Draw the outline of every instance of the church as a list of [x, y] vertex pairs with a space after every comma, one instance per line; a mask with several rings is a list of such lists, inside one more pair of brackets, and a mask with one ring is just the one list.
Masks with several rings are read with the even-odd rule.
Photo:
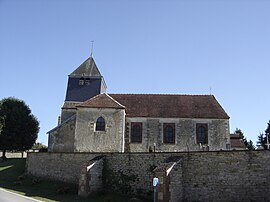
[[69, 75], [66, 95], [57, 126], [48, 132], [48, 152], [169, 152], [192, 151], [204, 151], [227, 150], [231, 147], [230, 142], [229, 117], [213, 95], [190, 95], [168, 94], [120, 94], [106, 93], [106, 83], [97, 66], [92, 56], [91, 56]]

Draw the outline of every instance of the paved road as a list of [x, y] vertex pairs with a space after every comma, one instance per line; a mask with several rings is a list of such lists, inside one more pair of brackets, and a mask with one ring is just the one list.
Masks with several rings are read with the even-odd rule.
[[12, 193], [12, 192], [7, 191], [0, 188], [0, 202], [38, 202], [38, 200], [32, 199], [27, 197]]

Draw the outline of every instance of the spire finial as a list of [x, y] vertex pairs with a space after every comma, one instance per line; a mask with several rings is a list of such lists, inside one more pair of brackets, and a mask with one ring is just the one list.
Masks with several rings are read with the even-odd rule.
[[91, 52], [90, 57], [94, 56], [93, 55], [93, 48], [94, 40], [92, 40], [91, 43]]

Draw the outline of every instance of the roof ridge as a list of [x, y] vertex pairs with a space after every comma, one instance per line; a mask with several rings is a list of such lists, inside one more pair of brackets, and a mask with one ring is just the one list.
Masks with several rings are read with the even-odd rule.
[[[121, 104], [113, 98], [106, 93], [104, 92], [105, 93], [98, 94], [91, 98], [87, 100], [81, 104], [75, 107], [81, 108], [79, 107], [86, 107], [103, 108], [121, 108], [125, 109], [125, 106]], [[110, 100], [111, 103], [109, 105], [105, 106], [103, 105], [102, 107], [102, 101], [100, 104], [100, 99], [105, 99]]]
[[65, 120], [60, 124], [55, 127], [46, 133], [48, 134], [55, 130], [59, 128], [63, 125], [67, 123], [75, 118], [76, 118], [76, 114], [72, 115], [72, 116]]
[[107, 95], [107, 96], [119, 105], [125, 108], [126, 107], [113, 98], [108, 94], [105, 92], [106, 93], [101, 93], [106, 95]]
[[179, 94], [167, 93], [169, 94], [165, 93], [152, 93], [154, 94], [150, 93], [106, 93], [109, 95], [155, 95], [153, 96], [160, 95], [170, 95], [185, 96], [213, 96], [214, 98], [214, 95], [210, 94], [212, 95], [208, 94], [210, 95], [206, 94]]

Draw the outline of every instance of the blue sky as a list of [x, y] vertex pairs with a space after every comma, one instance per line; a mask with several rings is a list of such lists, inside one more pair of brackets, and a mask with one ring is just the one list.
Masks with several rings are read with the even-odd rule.
[[56, 1], [50, 0], [0, 0], [0, 98], [12, 96], [22, 99], [28, 104], [40, 122], [40, 130], [38, 141], [47, 144], [47, 137], [46, 132], [56, 126], [58, 116], [65, 97], [68, 75], [84, 61], [90, 54], [92, 40], [94, 40], [94, 58], [108, 86], [107, 92], [114, 93], [150, 93], [183, 94], [210, 94], [210, 86], [212, 92], [231, 118], [230, 123], [231, 133], [237, 128], [241, 128], [247, 138], [257, 142], [257, 135], [265, 130], [270, 117], [270, 97], [269, 90], [270, 82], [269, 78], [270, 72], [270, 1], [262, 0], [138, 0], [127, 1], [123, 0], [60, 0]]

